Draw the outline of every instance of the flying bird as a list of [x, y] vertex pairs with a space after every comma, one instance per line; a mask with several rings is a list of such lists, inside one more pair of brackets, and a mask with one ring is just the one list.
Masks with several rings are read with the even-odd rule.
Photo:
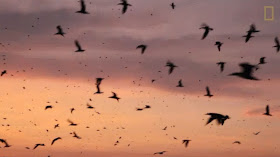
[[2, 139], [0, 139], [0, 142], [6, 145], [3, 147], [9, 148], [7, 147], [11, 147], [12, 146], [8, 144], [6, 140]]
[[60, 35], [64, 37], [64, 34], [67, 34], [63, 32], [63, 30], [61, 26], [59, 25], [55, 28], [57, 28], [57, 33], [54, 35]]
[[173, 1], [170, 5], [172, 8], [173, 9], [175, 9], [176, 6]]
[[280, 48], [280, 46], [279, 42], [278, 37], [274, 37], [276, 38], [274, 40], [276, 45], [272, 47], [275, 47], [277, 52], [279, 52]]
[[184, 87], [182, 83], [182, 80], [179, 80], [178, 83], [179, 84], [175, 87]]
[[73, 108], [70, 109], [71, 113], [72, 114], [75, 109]]
[[261, 132], [257, 132], [252, 134], [257, 135]]
[[112, 96], [108, 98], [117, 99], [115, 100], [119, 101], [119, 99], [122, 99], [118, 97], [116, 93], [112, 92], [113, 96]]
[[41, 146], [45, 146], [45, 144], [36, 144], [33, 149], [34, 151], [37, 147]]
[[87, 103], [87, 108], [89, 109], [93, 109], [94, 107]]
[[242, 71], [240, 72], [236, 72], [229, 75], [230, 76], [236, 76], [240, 77], [244, 79], [255, 80], [260, 80], [252, 75], [254, 71], [256, 68], [256, 66], [254, 65], [252, 65], [248, 63], [242, 63], [238, 65], [240, 66]]
[[206, 95], [203, 96], [207, 96], [211, 98], [213, 96], [210, 91], [209, 87], [207, 85], [206, 89], [206, 93], [207, 91]]
[[219, 63], [215, 63], [219, 66], [220, 66], [220, 72], [223, 72], [224, 71], [224, 67], [226, 63], [227, 62], [217, 62]]
[[224, 115], [216, 113], [208, 113], [205, 115], [209, 115], [210, 117], [207, 122], [206, 125], [207, 125], [213, 121], [214, 120], [216, 120], [219, 125], [221, 124], [222, 126], [226, 120], [231, 118], [227, 115]]
[[56, 142], [58, 140], [59, 140], [63, 139], [60, 137], [55, 138], [52, 142], [51, 145], [55, 144], [53, 143]]
[[184, 145], [185, 143], [185, 147], [188, 147], [188, 145], [191, 140], [184, 140], [182, 141]]
[[73, 136], [74, 138], [81, 139], [81, 137], [76, 134], [77, 133], [73, 132]]
[[167, 61], [166, 66], [167, 67], [169, 67], [169, 74], [171, 74], [173, 72], [174, 68], [178, 67], [173, 63], [169, 61]]
[[52, 109], [52, 106], [50, 105], [48, 106], [47, 107], [46, 105], [45, 110], [50, 109]]
[[117, 5], [122, 5], [123, 6], [122, 13], [123, 14], [125, 14], [128, 8], [128, 6], [133, 6], [126, 1], [128, 0], [122, 0], [120, 1], [122, 2]]
[[219, 41], [216, 41], [215, 45], [217, 46], [219, 52], [221, 50], [221, 46], [224, 44]]
[[265, 61], [266, 57], [261, 57], [259, 61], [258, 65], [262, 64], [266, 64], [268, 62]]
[[97, 90], [98, 91], [93, 94], [101, 94], [104, 92], [101, 92], [100, 87], [101, 83], [104, 78], [96, 78], [96, 85], [95, 83]]
[[158, 152], [154, 153], [154, 155], [158, 154], [161, 155], [167, 152], [168, 151], [161, 151], [163, 152]]
[[266, 112], [262, 115], [272, 116], [270, 113], [270, 108], [268, 104], [266, 107]]
[[89, 14], [86, 10], [85, 0], [84, 2], [84, 0], [80, 0], [81, 9], [75, 13], [88, 14]]
[[7, 74], [7, 71], [5, 70], [1, 72], [1, 76], [4, 76], [2, 75]]
[[143, 108], [136, 108], [137, 111], [143, 111], [141, 110], [152, 108], [148, 105], [144, 105], [146, 106]]
[[71, 124], [68, 125], [73, 126], [77, 126], [77, 124], [76, 124], [72, 121], [68, 119], [67, 121]]
[[239, 144], [240, 146], [241, 142], [239, 141], [234, 141], [233, 144]]
[[75, 44], [77, 48], [78, 49], [74, 52], [84, 52], [86, 50], [82, 49], [82, 48], [79, 42], [80, 41], [75, 40]]
[[147, 48], [147, 45], [140, 45], [135, 48], [137, 49], [141, 49], [141, 54], [145, 54], [144, 53]]
[[206, 24], [202, 24], [201, 28], [199, 29], [204, 29], [205, 30], [201, 40], [205, 39], [208, 35], [210, 31], [213, 31], [213, 28], [211, 28]]
[[247, 31], [247, 35], [243, 36], [244, 38], [245, 36], [245, 43], [246, 43], [253, 37], [255, 37], [251, 35], [254, 33], [260, 32], [261, 31], [257, 30], [255, 25], [253, 24], [249, 27], [251, 28]]

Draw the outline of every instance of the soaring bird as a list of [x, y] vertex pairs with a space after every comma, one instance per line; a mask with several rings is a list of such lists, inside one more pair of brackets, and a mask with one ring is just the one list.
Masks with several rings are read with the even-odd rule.
[[224, 71], [224, 67], [226, 63], [227, 62], [217, 62], [219, 63], [215, 63], [219, 66], [220, 66], [220, 72], [223, 72]]
[[266, 107], [266, 112], [262, 115], [272, 116], [270, 113], [270, 108], [268, 104]]
[[72, 114], [75, 109], [76, 108], [72, 108], [70, 109], [71, 113]]
[[236, 76], [240, 77], [244, 79], [255, 80], [259, 80], [259, 79], [253, 76], [252, 75], [254, 71], [256, 68], [256, 66], [254, 65], [252, 65], [248, 63], [242, 63], [238, 65], [241, 67], [242, 71], [240, 72], [236, 72], [229, 75], [230, 76]]
[[173, 72], [174, 68], [178, 67], [173, 63], [169, 61], [167, 61], [166, 66], [167, 67], [169, 67], [169, 74], [171, 74]]
[[94, 107], [87, 103], [87, 108], [90, 109], [94, 109]]
[[73, 132], [73, 136], [74, 138], [81, 139], [81, 137], [76, 134], [77, 133]]
[[233, 144], [239, 144], [240, 146], [241, 142], [239, 141], [234, 141]]
[[67, 121], [71, 124], [68, 125], [73, 126], [77, 126], [77, 124], [76, 124], [72, 121], [68, 119]]
[[213, 121], [214, 120], [216, 120], [219, 125], [221, 124], [222, 126], [226, 120], [231, 118], [227, 115], [224, 115], [216, 113], [208, 113], [205, 115], [210, 115], [210, 117], [207, 122], [206, 125], [207, 125]]
[[55, 138], [52, 142], [51, 145], [55, 144], [53, 143], [56, 142], [58, 140], [59, 140], [63, 139], [60, 137]]
[[57, 33], [54, 35], [60, 35], [64, 37], [64, 34], [67, 34], [63, 32], [63, 30], [61, 26], [59, 25], [55, 28], [57, 28]]
[[10, 147], [12, 146], [8, 144], [6, 140], [2, 139], [0, 139], [0, 142], [6, 145], [4, 147], [8, 148], [6, 147]]
[[45, 144], [35, 144], [34, 148], [32, 149], [34, 150], [39, 146], [45, 146]]
[[104, 92], [101, 92], [100, 87], [101, 83], [104, 78], [96, 78], [96, 85], [95, 83], [97, 90], [98, 91], [93, 94], [101, 94]]
[[278, 37], [274, 37], [276, 38], [274, 40], [276, 45], [272, 47], [275, 47], [277, 52], [279, 52], [280, 48], [280, 46], [279, 42]]
[[84, 0], [80, 0], [81, 9], [75, 13], [88, 14], [89, 14], [86, 10], [85, 0], [84, 2]]
[[162, 152], [158, 152], [154, 153], [154, 155], [158, 154], [161, 155], [167, 152], [168, 151], [160, 151]]
[[82, 48], [79, 42], [80, 41], [75, 40], [75, 44], [77, 48], [78, 49], [74, 52], [84, 52], [86, 50], [82, 49]]
[[258, 65], [262, 64], [266, 64], [268, 62], [265, 61], [266, 57], [261, 57], [259, 61]]
[[173, 9], [175, 9], [176, 6], [173, 1], [170, 5], [172, 8]]
[[201, 28], [199, 29], [204, 29], [205, 30], [201, 40], [205, 39], [208, 35], [210, 31], [213, 31], [213, 28], [210, 27], [206, 24], [202, 24]]
[[122, 99], [118, 97], [116, 93], [112, 92], [113, 96], [112, 96], [108, 98], [117, 99], [115, 100], [119, 101], [119, 99]]
[[215, 45], [217, 46], [219, 52], [221, 50], [221, 46], [224, 44], [219, 41], [216, 41]]
[[126, 1], [128, 0], [122, 0], [120, 1], [122, 2], [117, 5], [122, 5], [123, 6], [122, 13], [122, 14], [126, 13], [126, 12], [128, 8], [128, 6], [133, 6]]
[[182, 141], [184, 145], [185, 143], [185, 147], [188, 147], [188, 145], [191, 140], [184, 140]]
[[7, 74], [7, 71], [5, 70], [1, 72], [1, 76], [4, 76], [2, 75]]
[[260, 32], [261, 31], [257, 30], [255, 25], [253, 24], [249, 27], [251, 28], [247, 31], [247, 35], [243, 36], [244, 38], [245, 36], [245, 43], [246, 43], [253, 37], [255, 37], [251, 35], [254, 33]]
[[252, 134], [257, 135], [261, 132], [257, 132]]
[[139, 45], [135, 48], [137, 49], [141, 49], [141, 54], [145, 54], [144, 53], [147, 48], [147, 45]]
[[179, 80], [178, 83], [179, 84], [175, 87], [184, 87], [182, 83], [182, 80]]
[[52, 106], [50, 105], [48, 106], [47, 107], [46, 105], [45, 110], [50, 109], [52, 109]]
[[207, 96], [211, 98], [213, 96], [210, 91], [209, 87], [207, 85], [206, 89], [206, 93], [207, 91], [206, 95], [203, 96]]

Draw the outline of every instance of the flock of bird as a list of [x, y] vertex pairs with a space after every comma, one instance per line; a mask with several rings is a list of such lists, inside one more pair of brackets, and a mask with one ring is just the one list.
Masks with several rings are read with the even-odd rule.
[[[261, 80], [252, 74], [262, 66], [260, 65], [266, 64], [265, 57], [261, 57], [258, 64], [242, 63], [239, 64], [241, 71], [239, 72], [233, 72], [227, 76], [236, 76], [240, 78], [254, 81]], [[227, 115], [216, 113], [206, 113], [207, 116], [210, 116], [206, 124], [207, 125], [214, 121], [215, 121], [220, 125], [224, 125], [226, 120], [231, 118]], [[245, 43], [249, 42], [254, 36], [253, 35], [260, 32], [253, 23], [247, 32], [247, 34], [243, 36], [245, 39]], [[201, 40], [205, 40], [212, 30], [213, 31], [215, 30], [206, 24], [202, 24], [202, 26], [198, 29], [201, 29], [205, 32], [203, 32]], [[121, 0], [121, 3], [116, 4], [122, 6], [122, 14], [126, 13], [128, 8], [133, 6], [126, 0]], [[167, 61], [165, 66], [168, 68], [168, 75], [172, 74], [173, 72], [178, 66], [174, 63], [170, 61]], [[96, 78], [96, 92], [93, 94], [103, 94], [101, 88], [101, 84], [104, 78]], [[81, 9], [75, 13], [86, 14], [90, 14], [86, 9], [86, 5], [85, 0], [80, 0]], [[74, 42], [77, 49], [75, 52], [82, 53], [87, 50], [83, 49], [79, 41], [75, 40]], [[141, 45], [136, 46], [136, 49], [140, 49], [142, 56], [148, 48], [148, 46], [144, 44], [139, 44]], [[66, 34], [63, 30], [62, 26], [58, 25], [57, 28], [57, 33], [54, 35], [60, 35], [64, 37]], [[280, 50], [280, 46], [278, 38], [276, 36], [275, 41], [274, 47], [278, 53]], [[117, 101], [119, 102], [121, 98], [119, 97], [117, 93], [113, 92], [112, 91], [112, 95], [107, 98], [118, 100]], [[206, 92], [205, 96], [210, 98], [214, 96], [211, 92], [210, 87], [206, 86]], [[220, 62], [216, 63], [219, 66], [221, 74], [225, 68], [226, 62]], [[271, 116], [269, 105], [267, 105], [264, 110], [263, 115], [267, 116]], [[218, 51], [222, 51], [222, 47], [223, 43], [220, 41], [216, 41], [214, 45], [217, 46]], [[0, 142], [3, 143], [5, 148], [11, 147], [5, 139], [0, 139]], [[141, 111], [152, 108], [148, 105], [143, 106], [145, 107], [140, 108], [136, 108], [136, 111]], [[187, 148], [191, 140], [189, 139], [183, 139], [182, 142]], [[58, 140], [63, 140], [60, 136], [51, 141], [50, 145], [54, 145]], [[39, 147], [46, 146], [42, 143], [34, 144], [33, 151]], [[74, 123], [72, 120], [68, 119], [69, 126], [76, 126], [79, 124]], [[179, 80], [176, 87], [180, 87], [180, 88], [184, 87], [182, 80]], [[78, 133], [74, 132], [70, 134], [72, 134], [74, 138], [80, 139], [82, 138], [76, 134]], [[168, 151], [162, 151], [160, 152], [155, 152], [154, 155], [162, 155]], [[173, 10], [177, 6], [172, 2], [170, 5]], [[45, 111], [46, 110], [54, 108], [50, 105], [49, 105], [45, 107]], [[93, 109], [94, 107], [87, 103], [87, 109]], [[8, 72], [5, 70], [1, 72], [1, 77]], [[233, 144], [241, 144], [241, 141], [234, 141]], [[76, 108], [70, 108], [71, 114]], [[54, 128], [59, 127], [59, 124], [56, 124]], [[257, 135], [261, 132], [257, 132], [253, 135]], [[115, 145], [120, 142], [118, 140]], [[155, 80], [152, 80], [152, 84]], [[28, 146], [26, 149], [30, 149]]]

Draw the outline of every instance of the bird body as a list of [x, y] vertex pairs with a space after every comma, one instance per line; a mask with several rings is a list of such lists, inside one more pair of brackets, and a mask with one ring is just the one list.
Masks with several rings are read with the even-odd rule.
[[211, 98], [213, 96], [210, 91], [210, 89], [207, 85], [206, 89], [206, 93], [207, 91], [206, 95], [203, 96], [207, 96]]
[[77, 48], [78, 49], [74, 52], [84, 52], [86, 50], [82, 49], [82, 48], [80, 44], [77, 40], [75, 40], [75, 44]]
[[133, 6], [126, 1], [128, 0], [122, 0], [120, 1], [122, 2], [117, 5], [122, 5], [123, 6], [122, 10], [122, 14], [125, 14], [129, 6]]
[[220, 72], [223, 72], [224, 71], [224, 67], [226, 63], [227, 62], [217, 62], [219, 63], [215, 63], [219, 66], [220, 66]]
[[169, 61], [166, 63], [166, 67], [169, 67], [169, 73], [170, 75], [177, 66], [173, 63]]
[[54, 35], [60, 35], [64, 37], [64, 34], [67, 34], [63, 32], [63, 30], [61, 26], [59, 24], [57, 27], [57, 33]]
[[221, 46], [224, 44], [219, 41], [216, 41], [215, 45], [217, 46], [219, 52], [221, 50]]
[[98, 91], [93, 94], [101, 94], [104, 92], [101, 92], [100, 87], [101, 83], [104, 78], [96, 78], [96, 85], [95, 83], [97, 90]]
[[188, 145], [191, 140], [183, 140], [183, 144], [185, 144], [185, 147], [188, 147]]
[[274, 37], [276, 38], [274, 40], [276, 45], [272, 47], [275, 47], [277, 52], [279, 52], [280, 48], [280, 46], [279, 42], [278, 37]]
[[144, 53], [147, 48], [147, 45], [140, 45], [135, 48], [137, 49], [141, 49], [141, 54], [145, 54]]
[[116, 93], [112, 92], [113, 96], [112, 96], [108, 98], [117, 99], [115, 100], [119, 101], [119, 99], [122, 99], [118, 97]]
[[210, 27], [206, 24], [203, 24], [201, 28], [199, 29], [204, 29], [204, 33], [201, 39], [202, 40], [206, 38], [208, 36], [209, 32], [214, 30], [214, 29]]
[[244, 79], [255, 80], [260, 80], [252, 75], [254, 71], [254, 69], [257, 67], [254, 65], [252, 65], [248, 63], [242, 63], [238, 65], [241, 67], [242, 71], [240, 72], [231, 73], [229, 76], [236, 76], [240, 77]]
[[267, 116], [272, 116], [270, 113], [270, 109], [268, 104], [266, 107], [266, 112], [263, 114]]
[[175, 87], [184, 87], [182, 83], [182, 80], [179, 80], [178, 83], [179, 84]]
[[84, 0], [80, 0], [81, 9], [75, 13], [88, 14], [89, 14], [86, 10], [85, 0], [84, 2]]
[[222, 126], [226, 120], [231, 118], [227, 115], [223, 115], [218, 113], [208, 113], [205, 115], [209, 115], [210, 117], [207, 122], [206, 125], [207, 125], [213, 121], [214, 120], [216, 120], [219, 125], [221, 124]]

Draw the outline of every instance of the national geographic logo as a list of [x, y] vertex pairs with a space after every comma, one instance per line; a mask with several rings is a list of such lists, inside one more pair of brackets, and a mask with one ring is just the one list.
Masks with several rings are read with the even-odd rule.
[[267, 21], [274, 21], [274, 6], [264, 6], [264, 20]]

